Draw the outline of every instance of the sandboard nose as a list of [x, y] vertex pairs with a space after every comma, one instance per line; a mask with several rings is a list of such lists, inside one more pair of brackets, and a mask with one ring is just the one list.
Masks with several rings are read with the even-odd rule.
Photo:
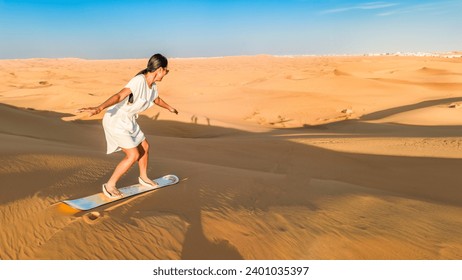
[[165, 179], [171, 181], [172, 184], [174, 184], [178, 182], [179, 182], [179, 178], [175, 175], [169, 174], [171, 175], [166, 175], [162, 177]]

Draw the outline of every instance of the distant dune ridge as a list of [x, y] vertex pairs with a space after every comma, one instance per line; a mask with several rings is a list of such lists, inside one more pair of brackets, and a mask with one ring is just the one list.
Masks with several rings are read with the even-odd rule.
[[[178, 116], [154, 106], [137, 119], [152, 146], [150, 176], [155, 178], [172, 172], [184, 180], [177, 185], [85, 212], [74, 211], [58, 202], [97, 193], [123, 154], [106, 155], [104, 135], [101, 124], [102, 113], [89, 119], [85, 114], [74, 115], [77, 108], [97, 105], [122, 88], [146, 63], [145, 59], [127, 60], [36, 59], [18, 60], [0, 60], [0, 248], [1, 259], [462, 259], [462, 190], [459, 185], [462, 180], [462, 58], [456, 53], [452, 56], [322, 56], [291, 57], [257, 56], [186, 59], [169, 59], [170, 73], [158, 86], [161, 97], [178, 109]], [[138, 168], [134, 167], [120, 180], [119, 187], [136, 183]]]

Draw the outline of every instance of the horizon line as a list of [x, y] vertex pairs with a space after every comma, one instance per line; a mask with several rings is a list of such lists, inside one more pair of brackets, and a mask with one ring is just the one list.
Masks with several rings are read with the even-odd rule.
[[[281, 57], [288, 57], [286, 58], [295, 57], [329, 57], [356, 56], [435, 56], [454, 55], [462, 57], [462, 50], [454, 50], [450, 51], [433, 51], [431, 52], [421, 51], [399, 52], [401, 51], [393, 52], [377, 52], [359, 53], [355, 53], [311, 54], [285, 54], [281, 55], [277, 54], [265, 54], [267, 53], [244, 55], [234, 55], [212, 56], [202, 56], [180, 57], [174, 57], [176, 56], [169, 57], [167, 56], [168, 59], [213, 59], [235, 57], [254, 57], [258, 56]], [[136, 58], [137, 57], [129, 58], [94, 58], [72, 57], [30, 57], [26, 58], [0, 58], [0, 61], [9, 60], [32, 60], [36, 59], [51, 60], [66, 60], [64, 59], [73, 60], [129, 60], [146, 59], [146, 57]]]

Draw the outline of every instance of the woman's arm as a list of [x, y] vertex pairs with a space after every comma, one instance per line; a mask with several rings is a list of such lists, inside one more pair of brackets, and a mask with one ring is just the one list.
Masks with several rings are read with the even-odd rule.
[[113, 95], [100, 105], [96, 107], [90, 107], [82, 108], [78, 110], [79, 113], [84, 112], [88, 112], [91, 114], [88, 116], [92, 116], [98, 114], [103, 110], [113, 105], [118, 103], [127, 97], [131, 92], [132, 91], [128, 88], [123, 88], [121, 91]]
[[155, 104], [159, 106], [168, 110], [173, 113], [178, 114], [178, 111], [169, 105], [163, 100], [159, 97], [157, 97], [154, 101]]

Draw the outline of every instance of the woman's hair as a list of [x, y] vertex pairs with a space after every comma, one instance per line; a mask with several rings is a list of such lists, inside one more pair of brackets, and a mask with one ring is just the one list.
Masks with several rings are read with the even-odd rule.
[[[160, 54], [154, 54], [149, 60], [146, 68], [137, 73], [135, 76], [137, 76], [141, 74], [145, 74], [149, 72], [153, 72], [162, 67], [164, 68], [168, 66], [168, 62], [167, 58]], [[130, 93], [128, 100], [128, 104], [132, 104], [133, 102], [133, 93]]]
[[168, 66], [168, 62], [167, 58], [160, 54], [154, 54], [149, 60], [146, 68], [142, 70], [134, 76], [136, 76], [141, 74], [145, 74], [149, 72], [153, 72], [162, 67], [164, 68]]

